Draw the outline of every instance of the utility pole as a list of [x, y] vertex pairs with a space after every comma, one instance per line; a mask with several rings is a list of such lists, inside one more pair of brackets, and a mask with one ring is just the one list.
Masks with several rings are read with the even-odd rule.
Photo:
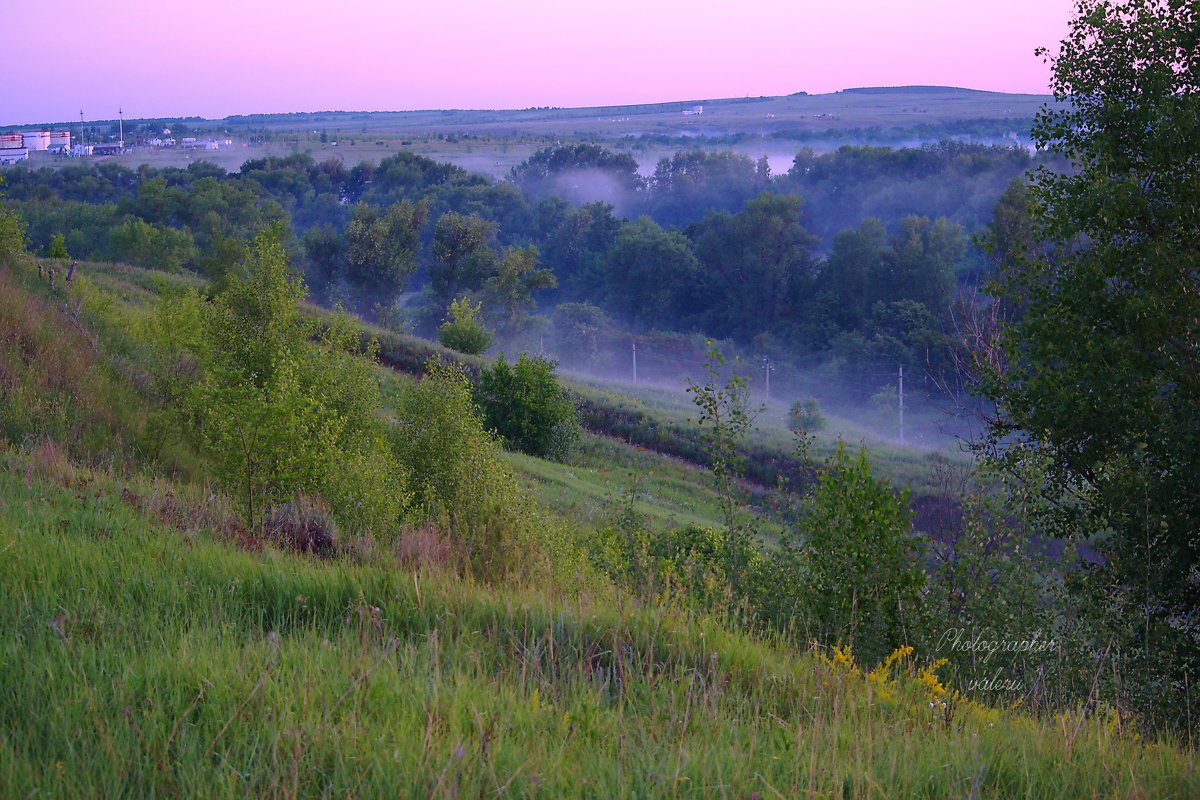
[[120, 152], [124, 151], [123, 122], [123, 108], [119, 107], [119, 133], [118, 148]]
[[899, 428], [899, 439], [901, 444], [905, 443], [904, 424], [904, 379], [903, 366], [899, 365], [898, 390]]
[[765, 399], [768, 404], [770, 400], [770, 377], [771, 373], [774, 369], [768, 357], [762, 357], [762, 365], [765, 375]]
[[634, 384], [638, 383], [637, 360], [637, 353], [636, 340], [632, 340], [632, 359], [633, 381]]

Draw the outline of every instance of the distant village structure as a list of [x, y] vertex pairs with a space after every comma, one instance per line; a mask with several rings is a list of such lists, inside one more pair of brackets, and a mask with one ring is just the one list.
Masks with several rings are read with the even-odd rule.
[[[124, 138], [122, 112], [119, 138], [115, 141], [86, 144], [79, 142], [72, 146], [70, 130], [37, 130], [0, 133], [0, 165], [8, 165], [28, 160], [31, 153], [43, 152], [54, 155], [76, 157], [99, 155], [118, 155], [129, 149]], [[170, 148], [193, 151], [214, 151], [233, 144], [232, 139], [208, 140], [187, 137], [178, 142], [170, 136], [170, 129], [164, 129], [162, 138], [155, 137], [144, 141], [144, 146], [157, 149]], [[81, 111], [81, 130], [83, 124]]]
[[11, 164], [28, 159], [30, 152], [45, 151], [60, 154], [69, 154], [71, 150], [71, 135], [69, 131], [35, 130], [37, 131], [22, 131], [0, 134], [0, 164]]

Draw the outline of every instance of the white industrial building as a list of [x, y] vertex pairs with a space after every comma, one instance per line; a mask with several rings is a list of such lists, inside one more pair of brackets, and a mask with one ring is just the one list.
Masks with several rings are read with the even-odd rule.
[[71, 136], [69, 131], [35, 130], [37, 131], [20, 131], [0, 134], [0, 164], [11, 164], [28, 159], [30, 152], [51, 152], [65, 154], [71, 153]]

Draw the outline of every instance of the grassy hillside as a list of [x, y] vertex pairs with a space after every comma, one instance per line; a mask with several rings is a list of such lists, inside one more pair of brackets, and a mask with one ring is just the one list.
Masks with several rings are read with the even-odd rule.
[[795, 651], [728, 631], [713, 621], [632, 606], [611, 595], [520, 586], [484, 587], [448, 575], [398, 570], [385, 549], [327, 563], [273, 551], [248, 551], [217, 536], [203, 496], [178, 486], [74, 468], [49, 451], [36, 455], [0, 453], [0, 624], [7, 632], [0, 661], [0, 778], [5, 796], [388, 797], [532, 796], [555, 797], [683, 796], [708, 797], [1039, 797], [1188, 796], [1200, 788], [1191, 758], [1171, 746], [1147, 745], [1123, 733], [1118, 719], [1064, 716], [1042, 719], [956, 702], [928, 672], [916, 675], [905, 658], [868, 677], [829, 653]]
[[[0, 796], [109, 797], [625, 797], [1187, 797], [1200, 790], [1192, 753], [1174, 742], [1143, 742], [1123, 716], [1101, 704], [1052, 715], [983, 706], [942, 684], [932, 654], [899, 652], [882, 666], [858, 665], [850, 653], [749, 631], [719, 616], [684, 612], [668, 599], [631, 598], [582, 567], [483, 583], [450, 568], [415, 567], [411, 539], [344, 535], [319, 559], [276, 531], [249, 530], [183, 439], [163, 428], [150, 397], [136, 322], [165, 287], [189, 285], [190, 279], [88, 264], [88, 286], [66, 292], [0, 270], [0, 408], [24, 410], [0, 432], [0, 683]], [[593, 436], [569, 466], [508, 456], [580, 538], [630, 492], [654, 527], [713, 521], [718, 515], [705, 472], [607, 437]], [[384, 402], [400, 403], [413, 378], [386, 370]]]

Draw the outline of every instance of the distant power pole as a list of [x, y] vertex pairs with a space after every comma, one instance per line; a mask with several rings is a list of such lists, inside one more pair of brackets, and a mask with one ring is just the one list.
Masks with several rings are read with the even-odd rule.
[[770, 375], [774, 368], [768, 357], [762, 357], [762, 365], [765, 375], [765, 399], [769, 404], [770, 398]]
[[635, 339], [632, 343], [632, 360], [633, 382], [635, 385], [638, 381], [637, 362], [637, 351], [636, 342]]
[[899, 439], [902, 444], [905, 442], [904, 425], [904, 381], [903, 366], [899, 365], [898, 390], [899, 429]]

